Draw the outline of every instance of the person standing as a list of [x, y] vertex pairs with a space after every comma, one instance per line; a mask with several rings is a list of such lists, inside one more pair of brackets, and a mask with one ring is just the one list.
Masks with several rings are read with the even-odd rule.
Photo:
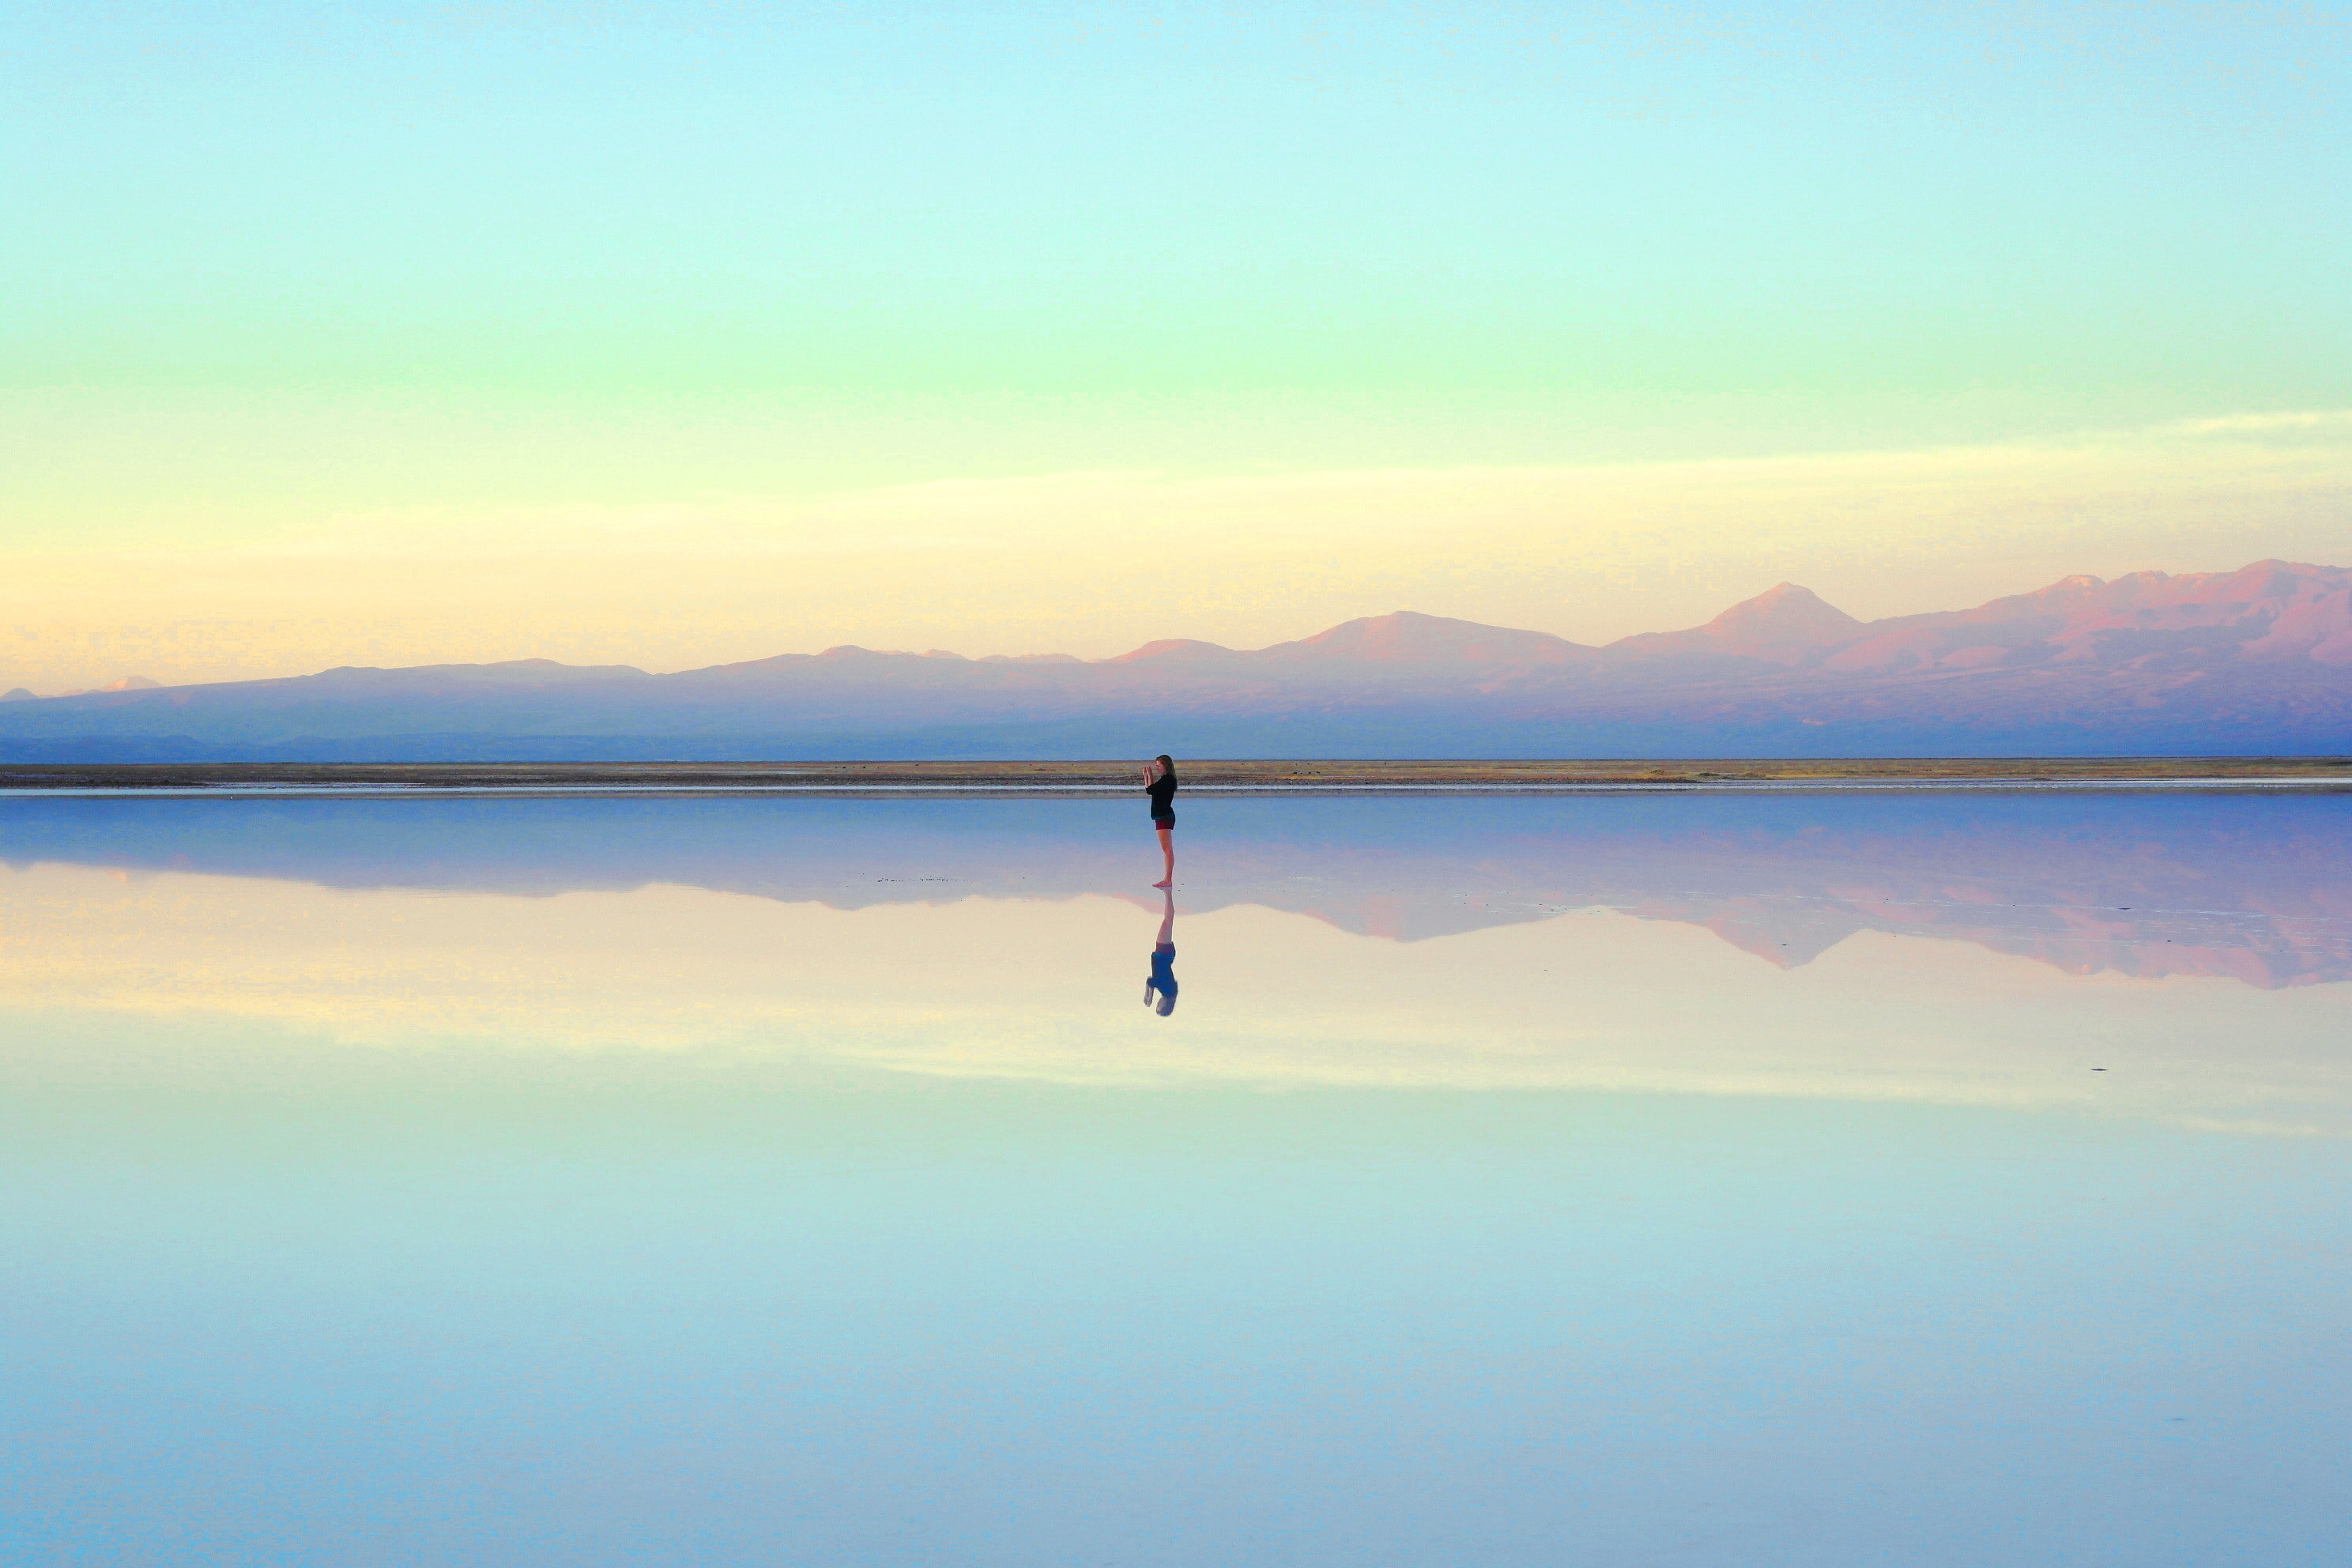
[[1143, 768], [1143, 775], [1150, 804], [1150, 816], [1163, 851], [1163, 879], [1152, 886], [1164, 889], [1171, 887], [1173, 871], [1172, 833], [1176, 823], [1172, 802], [1179, 784], [1171, 756], [1162, 753]]

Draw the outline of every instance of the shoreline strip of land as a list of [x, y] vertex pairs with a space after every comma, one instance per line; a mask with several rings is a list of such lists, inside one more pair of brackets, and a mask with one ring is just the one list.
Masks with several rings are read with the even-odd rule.
[[[1187, 793], [1224, 795], [1396, 795], [1825, 789], [2144, 789], [2352, 790], [2352, 757], [1368, 760], [1184, 760], [1179, 765]], [[791, 761], [749, 762], [257, 763], [0, 763], [0, 795], [677, 795], [1087, 796], [1139, 788], [1139, 761]]]

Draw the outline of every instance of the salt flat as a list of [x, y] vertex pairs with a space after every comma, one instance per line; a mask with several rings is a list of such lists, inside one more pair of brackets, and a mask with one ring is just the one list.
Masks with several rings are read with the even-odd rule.
[[[237, 1557], [524, 1563], [640, 1562], [693, 1521], [697, 1561], [1944, 1563], [2329, 1561], [2347, 1546], [2345, 1331], [2352, 1328], [2352, 907], [2342, 795], [1803, 793], [1198, 798], [1181, 807], [1178, 888], [1165, 903], [1139, 803], [1109, 798], [22, 796], [0, 802], [0, 1470], [11, 1554], [180, 1564]], [[1166, 1015], [1140, 1004], [1164, 921], [1179, 993]]]

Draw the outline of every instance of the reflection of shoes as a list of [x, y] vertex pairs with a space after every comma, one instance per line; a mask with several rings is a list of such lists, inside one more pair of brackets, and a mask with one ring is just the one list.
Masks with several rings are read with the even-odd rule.
[[1151, 885], [1154, 889], [1164, 889], [1171, 886], [1171, 880], [1163, 879]]

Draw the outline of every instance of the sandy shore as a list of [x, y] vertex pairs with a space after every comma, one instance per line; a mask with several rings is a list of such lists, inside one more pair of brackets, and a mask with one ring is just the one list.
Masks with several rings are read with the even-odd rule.
[[[1185, 789], [1192, 793], [1322, 793], [1540, 792], [1606, 789], [2217, 787], [2352, 788], [2352, 757], [1947, 759], [1384, 761], [1181, 761]], [[849, 762], [351, 764], [0, 764], [0, 793], [516, 793], [520, 794], [707, 793], [1082, 795], [1139, 787], [1137, 762]]]

